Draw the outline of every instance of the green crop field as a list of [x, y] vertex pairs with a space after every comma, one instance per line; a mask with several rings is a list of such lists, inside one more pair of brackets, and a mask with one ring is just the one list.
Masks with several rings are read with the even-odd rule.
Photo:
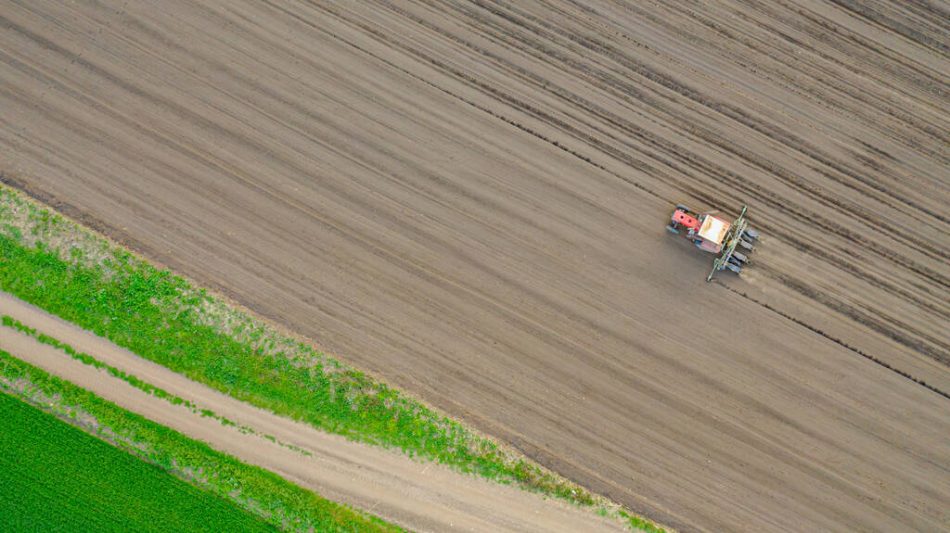
[[[175, 507], [182, 497], [156, 487], [139, 486], [137, 478], [163, 475], [175, 482], [172, 473], [190, 480], [186, 487], [222, 506], [233, 505], [232, 512], [244, 512], [265, 522], [248, 522], [248, 529], [262, 529], [268, 525], [285, 530], [320, 531], [402, 531], [399, 527], [319, 496], [268, 471], [247, 464], [105, 400], [91, 392], [49, 374], [0, 349], [0, 396], [6, 403], [0, 405], [0, 425], [0, 531], [54, 530], [59, 531], [111, 529], [108, 520], [87, 526], [62, 522], [78, 511], [114, 504], [116, 514], [143, 515], [157, 521], [165, 515], [163, 530], [188, 530], [187, 523], [179, 526], [173, 522], [179, 514], [188, 514], [187, 509]], [[118, 463], [114, 456], [139, 463], [140, 472], [118, 470], [118, 487], [132, 487], [128, 496], [110, 488], [102, 469]], [[208, 513], [196, 525], [210, 524], [214, 531], [243, 531], [242, 523], [212, 522], [216, 515]], [[30, 523], [45, 505], [63, 507], [59, 515], [49, 513], [54, 523]], [[137, 508], [135, 496], [158, 494], [158, 507]], [[87, 455], [77, 452], [81, 447], [71, 443], [83, 436], [100, 447]], [[16, 416], [5, 413], [18, 403], [17, 398], [25, 402], [21, 407], [35, 410], [32, 420], [21, 413]], [[132, 531], [141, 530], [118, 523], [115, 528]], [[9, 513], [7, 507], [17, 507]]]
[[271, 526], [234, 505], [187, 483], [54, 417], [5, 394], [0, 394], [0, 419], [4, 428], [0, 432], [0, 531], [259, 531], [274, 530]]

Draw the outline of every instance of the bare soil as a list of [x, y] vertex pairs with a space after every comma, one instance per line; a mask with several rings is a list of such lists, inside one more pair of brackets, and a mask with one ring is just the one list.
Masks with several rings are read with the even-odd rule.
[[[169, 0], [160, 4], [3, 2], [0, 16], [0, 165], [9, 181], [160, 262], [199, 281], [518, 448], [550, 468], [661, 521], [689, 530], [938, 530], [950, 528], [950, 370], [950, 218], [947, 5], [919, 2], [587, 2], [254, 2]], [[703, 283], [711, 259], [662, 230], [673, 203], [735, 214], [743, 201], [764, 236], [747, 276]]]

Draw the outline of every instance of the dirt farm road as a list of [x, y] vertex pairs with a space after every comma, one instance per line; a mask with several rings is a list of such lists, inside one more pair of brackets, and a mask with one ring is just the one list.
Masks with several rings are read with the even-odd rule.
[[[0, 167], [5, 179], [179, 272], [312, 339], [324, 349], [422, 397], [591, 489], [683, 530], [947, 530], [950, 526], [950, 221], [950, 106], [948, 100], [950, 9], [944, 3], [817, 1], [634, 2], [553, 0], [526, 3], [482, 1], [244, 2], [206, 0], [158, 3], [0, 1]], [[764, 237], [747, 276], [704, 283], [710, 260], [662, 230], [674, 202], [735, 213], [744, 201]]]
[[[626, 531], [620, 521], [597, 517], [593, 512], [517, 489], [458, 473], [439, 465], [417, 462], [400, 453], [351, 442], [243, 403], [145, 359], [0, 291], [0, 312], [125, 372], [229, 420], [255, 432], [245, 432], [137, 389], [119, 378], [70, 358], [66, 353], [11, 328], [0, 326], [0, 349], [85, 388], [121, 406], [213, 446], [248, 463], [267, 468], [330, 499], [367, 510], [414, 531], [531, 531], [539, 529], [568, 532], [585, 530]], [[275, 438], [279, 444], [266, 439], [265, 435]]]

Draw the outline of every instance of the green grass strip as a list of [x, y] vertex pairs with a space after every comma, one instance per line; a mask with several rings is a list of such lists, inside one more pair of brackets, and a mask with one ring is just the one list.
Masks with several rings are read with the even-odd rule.
[[21, 193], [0, 184], [0, 289], [106, 338], [136, 354], [248, 403], [357, 441], [401, 449], [408, 454], [445, 464], [461, 470], [587, 506], [610, 504], [573, 483], [546, 470], [396, 390], [296, 340], [291, 339], [169, 271], [159, 269], [121, 247], [24, 197]]
[[50, 415], [8, 395], [0, 393], [0, 417], [3, 421], [3, 429], [0, 433], [0, 531], [86, 531], [115, 532], [130, 531], [149, 532], [170, 531], [193, 532], [246, 531], [250, 532], [273, 531], [274, 527], [231, 502], [181, 480]]
[[[72, 424], [161, 469], [185, 480], [217, 498], [226, 500], [277, 528], [288, 530], [340, 531], [402, 531], [398, 527], [345, 506], [329, 501], [266, 470], [243, 463], [204, 444], [128, 411], [64, 380], [51, 375], [0, 350], [0, 391], [17, 397]], [[49, 497], [71, 497], [65, 490], [57, 494], [49, 493]], [[68, 468], [69, 459], [65, 457], [58, 468]], [[236, 531], [242, 528], [223, 527], [216, 531]]]
[[214, 419], [223, 425], [235, 427], [243, 433], [255, 434], [273, 442], [307, 456], [311, 456], [311, 453], [294, 445], [282, 442], [270, 435], [260, 433], [247, 426], [241, 425], [209, 409], [199, 407], [190, 401], [168, 392], [163, 389], [101, 361], [86, 353], [80, 352], [68, 344], [25, 325], [8, 315], [1, 315], [0, 322], [3, 326], [9, 327], [34, 338], [40, 342], [61, 350], [74, 359], [85, 364], [105, 371], [114, 377], [122, 380], [136, 388], [151, 395], [162, 399], [174, 405], [180, 405], [201, 416]]

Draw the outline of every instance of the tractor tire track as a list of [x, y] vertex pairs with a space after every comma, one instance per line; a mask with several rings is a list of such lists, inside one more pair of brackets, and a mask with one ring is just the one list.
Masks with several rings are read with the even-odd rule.
[[[750, 197], [767, 201], [768, 205], [857, 245], [871, 250], [881, 257], [894, 262], [939, 285], [950, 289], [950, 280], [938, 273], [910, 262], [882, 247], [812, 212], [801, 212], [790, 207], [776, 195], [768, 194], [764, 188], [720, 167], [716, 168], [677, 146], [660, 141], [614, 116], [608, 116], [588, 104], [580, 97], [561, 93], [548, 82], [505, 65], [510, 72], [521, 75], [535, 83], [537, 88], [548, 90], [570, 103], [578, 105], [585, 114], [596, 117], [632, 137], [641, 139], [699, 172], [688, 175], [712, 174]], [[514, 96], [500, 91], [418, 50], [402, 46], [404, 51], [432, 64], [519, 111], [553, 126], [605, 154], [647, 171], [653, 176], [663, 175], [666, 181], [686, 189], [685, 183], [640, 160], [636, 160], [603, 142], [605, 137], [631, 148], [636, 148], [589, 124], [582, 124], [595, 130], [599, 135], [588, 135], [570, 124], [519, 100]], [[924, 341], [916, 340], [901, 331], [915, 331], [908, 324], [877, 322], [852, 307], [821, 301], [842, 314], [944, 363], [948, 362], [950, 345], [923, 334]], [[875, 285], [901, 298], [908, 299], [921, 307], [946, 319], [950, 319], [950, 312], [937, 301], [933, 303], [924, 301], [872, 274], [838, 259], [833, 263], [869, 280]], [[753, 156], [730, 151], [766, 171], [779, 175], [796, 189], [806, 193], [820, 203], [853, 212], [860, 210], [818, 193], [815, 188], [788, 173], [759, 161]], [[819, 257], [828, 260], [828, 256], [812, 247], [801, 246], [801, 240], [773, 225], [762, 225], [763, 229], [781, 238], [799, 243], [800, 250], [814, 252]], [[782, 276], [777, 280], [805, 295], [817, 295], [816, 291], [806, 288], [801, 281]], [[397, 41], [365, 24], [344, 19], [395, 47], [400, 45]], [[453, 36], [446, 37], [496, 62], [501, 59]], [[940, 258], [950, 257], [932, 245], [916, 249], [924, 253], [936, 251]], [[405, 16], [424, 26], [419, 17], [408, 17], [405, 12], [387, 5], [395, 15]], [[687, 170], [666, 160], [660, 162], [676, 171], [686, 174]], [[711, 132], [700, 137], [724, 149], [726, 145], [712, 140]], [[941, 347], [938, 351], [926, 346], [929, 342]], [[819, 156], [812, 157], [828, 165], [830, 163]], [[884, 228], [886, 233], [894, 237], [900, 235]], [[685, 95], [691, 92], [681, 88], [677, 91]], [[839, 248], [848, 249], [847, 243]]]

